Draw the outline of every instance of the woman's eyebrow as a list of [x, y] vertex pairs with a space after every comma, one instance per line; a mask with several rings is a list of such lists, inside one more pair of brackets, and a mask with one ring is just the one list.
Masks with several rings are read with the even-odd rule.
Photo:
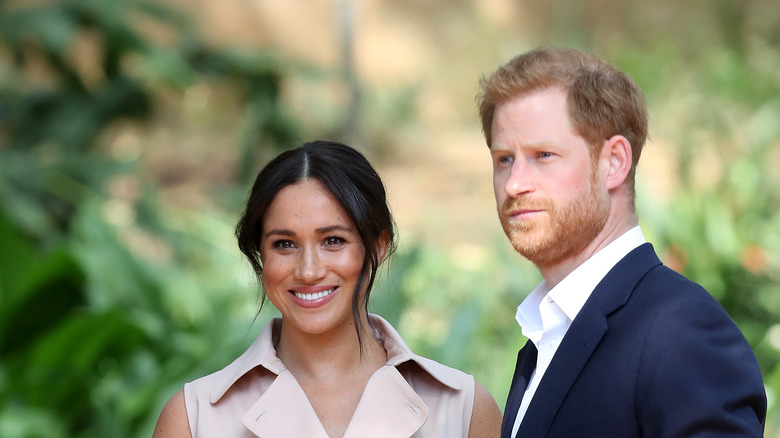
[[[332, 225], [315, 229], [316, 234], [323, 234], [335, 231], [341, 231], [351, 233], [355, 232], [353, 228], [347, 226], [336, 224], [337, 225]], [[286, 229], [272, 229], [264, 234], [265, 239], [266, 238], [272, 235], [289, 236], [295, 236], [296, 234], [294, 231]]]
[[320, 234], [335, 231], [354, 232], [353, 228], [342, 225], [333, 225], [325, 227], [317, 228], [315, 231]]
[[274, 229], [265, 233], [264, 237], [268, 237], [272, 235], [290, 236], [294, 236], [295, 234], [293, 231], [285, 229]]

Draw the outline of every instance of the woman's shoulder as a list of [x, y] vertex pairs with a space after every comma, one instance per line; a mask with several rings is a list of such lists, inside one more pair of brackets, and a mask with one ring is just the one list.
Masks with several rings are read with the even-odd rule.
[[474, 381], [473, 376], [461, 370], [444, 364], [433, 359], [415, 354], [413, 354], [412, 360], [422, 372], [429, 374], [441, 383], [453, 389], [460, 390], [467, 390], [473, 393]]
[[188, 419], [194, 436], [238, 436], [245, 432], [242, 418], [275, 381], [280, 370], [280, 364], [273, 348], [270, 334], [271, 322], [267, 326], [245, 353], [224, 368], [184, 384], [182, 393]]
[[180, 390], [170, 398], [163, 408], [155, 427], [153, 434], [153, 438], [174, 437], [192, 437], [188, 421], [185, 404], [183, 391]]
[[[429, 419], [422, 431], [432, 432], [435, 436], [496, 436], [500, 429], [501, 413], [493, 397], [485, 387], [475, 380], [473, 376], [461, 370], [444, 364], [433, 359], [415, 354], [405, 343], [398, 332], [386, 321], [380, 317], [372, 315], [371, 322], [388, 354], [388, 365], [394, 365], [409, 385], [425, 404], [428, 410]], [[438, 429], [446, 426], [446, 431]]]
[[188, 401], [206, 401], [214, 404], [228, 393], [241, 392], [249, 388], [258, 388], [258, 381], [271, 380], [284, 370], [284, 366], [278, 358], [273, 344], [272, 335], [274, 324], [278, 324], [276, 319], [270, 320], [249, 348], [231, 363], [223, 368], [184, 384], [184, 393]]
[[394, 366], [405, 375], [428, 375], [441, 384], [456, 390], [464, 390], [473, 392], [474, 380], [472, 376], [462, 371], [429, 358], [414, 353], [394, 327], [380, 316], [371, 314], [369, 319], [376, 338], [383, 346], [387, 353], [387, 364]]

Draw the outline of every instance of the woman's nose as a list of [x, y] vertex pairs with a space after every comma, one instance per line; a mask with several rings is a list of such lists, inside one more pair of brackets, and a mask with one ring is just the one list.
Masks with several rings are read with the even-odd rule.
[[306, 283], [313, 283], [324, 277], [326, 270], [319, 253], [316, 249], [303, 249], [300, 254], [294, 273], [296, 279]]

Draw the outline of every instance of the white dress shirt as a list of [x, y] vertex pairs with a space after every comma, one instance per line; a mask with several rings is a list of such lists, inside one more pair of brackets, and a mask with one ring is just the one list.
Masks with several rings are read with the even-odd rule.
[[515, 436], [531, 401], [564, 336], [579, 312], [597, 285], [616, 264], [635, 248], [646, 242], [640, 227], [636, 226], [619, 237], [585, 261], [549, 291], [545, 280], [540, 283], [517, 308], [516, 319], [522, 329], [522, 333], [533, 342], [538, 351], [536, 367], [530, 379], [516, 417], [511, 436]]

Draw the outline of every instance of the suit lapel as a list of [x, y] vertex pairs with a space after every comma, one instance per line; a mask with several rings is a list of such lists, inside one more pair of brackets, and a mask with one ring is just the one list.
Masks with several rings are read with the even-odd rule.
[[532, 341], [528, 340], [525, 346], [519, 351], [515, 370], [505, 408], [502, 422], [501, 433], [501, 438], [511, 438], [511, 432], [524, 394], [533, 371], [536, 365], [537, 357], [537, 350]]
[[575, 319], [563, 339], [538, 387], [518, 432], [517, 436], [539, 437], [546, 436], [566, 396], [585, 365], [609, 329], [607, 317], [625, 304], [638, 281], [654, 266], [661, 264], [655, 253], [651, 244], [645, 243], [632, 251], [612, 268], [596, 288]]
[[574, 382], [608, 329], [605, 316], [599, 312], [586, 310], [587, 304], [580, 312], [562, 341], [542, 379], [529, 406], [518, 432], [517, 436], [540, 437], [546, 436], [557, 412]]

